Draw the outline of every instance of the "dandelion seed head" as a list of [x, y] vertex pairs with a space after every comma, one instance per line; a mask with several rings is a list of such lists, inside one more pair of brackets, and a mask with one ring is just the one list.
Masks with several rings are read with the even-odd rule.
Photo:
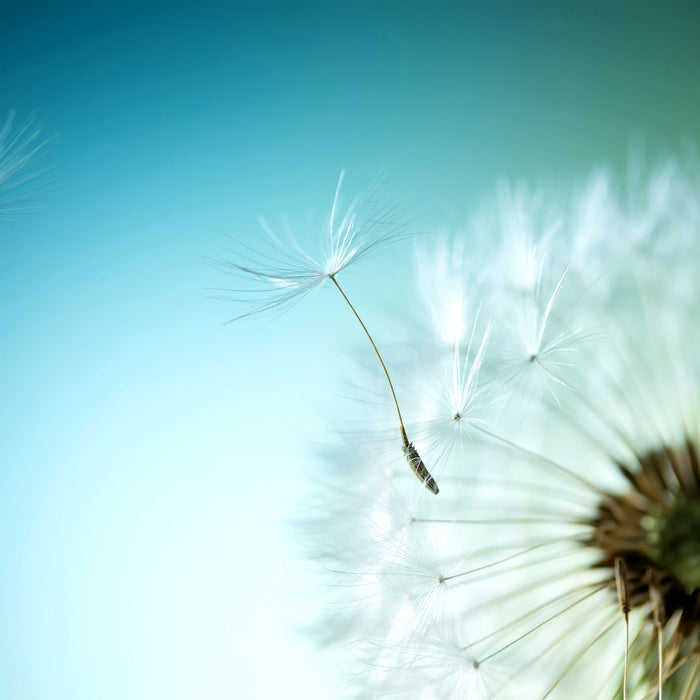
[[343, 586], [335, 600], [340, 611], [325, 620], [355, 659], [364, 697], [423, 698], [571, 698], [619, 697], [640, 698], [658, 695], [689, 700], [700, 692], [700, 353], [700, 180], [695, 166], [672, 161], [650, 170], [639, 160], [622, 186], [608, 170], [598, 170], [565, 200], [520, 186], [502, 186], [491, 210], [485, 210], [462, 235], [417, 254], [424, 306], [433, 334], [414, 341], [396, 388], [405, 396], [413, 442], [440, 481], [440, 496], [431, 497], [406, 470], [387, 468], [397, 460], [376, 436], [385, 434], [381, 406], [364, 438], [323, 463], [334, 475], [331, 490], [322, 488], [317, 525], [308, 535]]

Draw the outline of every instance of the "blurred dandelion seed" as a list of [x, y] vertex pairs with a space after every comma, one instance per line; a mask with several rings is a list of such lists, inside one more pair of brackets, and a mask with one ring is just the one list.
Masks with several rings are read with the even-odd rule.
[[41, 131], [34, 125], [34, 121], [30, 118], [17, 128], [13, 129], [15, 113], [10, 112], [0, 130], [0, 219], [14, 219], [24, 214], [31, 208], [30, 204], [36, 197], [40, 178], [47, 172], [46, 168], [35, 167], [44, 150], [48, 141], [41, 139]]
[[234, 291], [228, 295], [231, 300], [243, 303], [252, 303], [252, 309], [239, 315], [235, 320], [259, 313], [277, 310], [281, 314], [327, 280], [331, 281], [356, 318], [370, 342], [388, 383], [399, 421], [403, 452], [412, 471], [433, 494], [438, 494], [439, 489], [413, 444], [409, 441], [393, 383], [381, 354], [364, 322], [337, 280], [338, 273], [375, 250], [405, 237], [404, 227], [398, 218], [399, 208], [395, 205], [386, 205], [378, 181], [364, 194], [354, 199], [338, 221], [339, 200], [344, 174], [344, 170], [339, 177], [329, 218], [325, 255], [319, 260], [306, 253], [290, 234], [290, 246], [281, 242], [262, 218], [261, 224], [268, 237], [268, 248], [259, 252], [239, 242], [235, 252], [237, 261], [226, 261], [222, 264], [230, 271], [258, 284], [252, 288]]
[[[420, 256], [426, 310], [434, 320], [434, 339], [420, 336], [430, 347], [410, 350], [416, 364], [408, 364], [401, 376], [428, 387], [423, 395], [409, 391], [421, 454], [440, 468], [443, 498], [415, 501], [404, 473], [378, 469], [381, 439], [368, 430], [362, 451], [339, 450], [327, 460], [305, 537], [314, 557], [326, 563], [334, 609], [322, 622], [353, 655], [353, 685], [359, 697], [427, 698], [669, 698], [691, 700], [700, 696], [700, 343], [700, 170], [696, 161], [682, 166], [674, 161], [647, 175], [636, 163], [626, 192], [604, 171], [597, 171], [583, 190], [561, 202], [519, 187], [499, 199], [495, 215], [481, 217], [469, 235], [481, 233], [487, 244], [465, 237], [455, 250], [494, 251], [496, 258], [468, 260], [469, 267], [486, 271], [479, 281], [482, 298], [463, 304], [464, 271], [447, 263], [451, 256], [444, 242], [434, 256]], [[466, 351], [459, 350], [469, 316], [472, 330]], [[430, 280], [429, 260], [442, 278]], [[387, 421], [379, 407], [373, 425]]]

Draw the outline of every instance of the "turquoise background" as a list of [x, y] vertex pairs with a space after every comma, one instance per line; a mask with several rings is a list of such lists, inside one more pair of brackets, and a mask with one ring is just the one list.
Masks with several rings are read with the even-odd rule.
[[[409, 203], [421, 232], [459, 225], [502, 176], [556, 185], [604, 163], [623, 169], [631, 143], [641, 140], [654, 156], [700, 137], [700, 14], [695, 3], [439, 3], [327, 2], [237, 4], [20, 2], [0, 10], [0, 119], [14, 108], [19, 123], [33, 113], [50, 142], [38, 166], [53, 165], [35, 210], [24, 220], [0, 222], [0, 698], [326, 698], [332, 678], [299, 627], [313, 615], [322, 592], [297, 555], [289, 528], [313, 476], [314, 445], [329, 428], [322, 415], [337, 408], [347, 352], [367, 350], [342, 302], [323, 290], [272, 324], [261, 318], [226, 324], [240, 309], [213, 297], [231, 281], [209, 260], [227, 256], [227, 233], [254, 245], [262, 236], [255, 217], [263, 213], [275, 229], [286, 214], [301, 240], [312, 246], [330, 205], [339, 171], [347, 168], [345, 192], [352, 196], [383, 170], [393, 195]], [[409, 303], [412, 285], [411, 248], [396, 248], [347, 272], [345, 287], [371, 327], [381, 329], [380, 302]]]

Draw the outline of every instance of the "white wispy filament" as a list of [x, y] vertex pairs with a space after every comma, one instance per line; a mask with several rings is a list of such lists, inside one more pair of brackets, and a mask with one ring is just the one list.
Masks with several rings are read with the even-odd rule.
[[47, 141], [42, 139], [40, 131], [30, 118], [18, 127], [14, 128], [14, 112], [10, 112], [0, 128], [0, 219], [13, 219], [25, 214], [31, 207], [31, 203], [37, 199], [40, 178], [45, 174], [46, 169], [38, 167], [37, 162], [46, 148]]
[[240, 241], [233, 240], [230, 258], [222, 263], [224, 268], [243, 283], [240, 289], [226, 289], [226, 298], [249, 307], [236, 318], [267, 312], [282, 313], [309, 293], [351, 265], [361, 260], [377, 249], [406, 237], [406, 230], [400, 216], [400, 206], [389, 203], [379, 181], [355, 199], [340, 214], [340, 196], [344, 173], [340, 173], [329, 218], [322, 232], [320, 252], [315, 255], [309, 254], [289, 231], [284, 241], [275, 234], [264, 219], [260, 217], [260, 223], [266, 237], [259, 246], [252, 247]]

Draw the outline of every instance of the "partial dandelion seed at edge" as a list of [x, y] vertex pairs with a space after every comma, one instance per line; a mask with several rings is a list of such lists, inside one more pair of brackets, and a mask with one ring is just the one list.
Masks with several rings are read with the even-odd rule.
[[48, 172], [48, 168], [39, 166], [39, 162], [47, 147], [48, 139], [43, 139], [41, 131], [35, 124], [32, 117], [14, 129], [15, 113], [11, 110], [0, 130], [0, 218], [5, 220], [18, 218], [29, 212], [41, 189], [41, 178]]

